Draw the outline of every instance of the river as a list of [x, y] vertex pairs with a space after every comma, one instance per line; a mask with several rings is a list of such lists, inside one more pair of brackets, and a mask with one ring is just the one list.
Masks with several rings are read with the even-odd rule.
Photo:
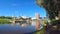
[[15, 25], [11, 24], [0, 24], [0, 34], [32, 34], [32, 32], [36, 31], [35, 26], [31, 25], [24, 26], [13, 24]]

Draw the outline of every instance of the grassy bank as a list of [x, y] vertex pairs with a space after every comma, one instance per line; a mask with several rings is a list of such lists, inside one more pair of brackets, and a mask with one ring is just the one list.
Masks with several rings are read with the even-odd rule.
[[42, 28], [43, 29], [33, 32], [33, 34], [44, 34], [44, 29]]
[[0, 24], [4, 24], [5, 23], [10, 24], [11, 23], [9, 19], [0, 18]]

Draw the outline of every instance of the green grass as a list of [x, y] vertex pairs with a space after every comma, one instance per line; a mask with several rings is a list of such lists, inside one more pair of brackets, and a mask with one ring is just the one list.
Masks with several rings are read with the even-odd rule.
[[8, 23], [9, 24], [11, 22], [9, 21], [11, 20], [7, 19], [0, 18], [0, 24]]
[[33, 32], [33, 34], [44, 34], [44, 29], [42, 28], [43, 29]]

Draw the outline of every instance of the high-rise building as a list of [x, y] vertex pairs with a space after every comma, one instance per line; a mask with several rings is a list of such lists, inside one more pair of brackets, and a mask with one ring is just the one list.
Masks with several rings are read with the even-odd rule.
[[37, 13], [36, 12], [35, 17], [36, 19], [40, 19], [40, 15]]
[[36, 22], [35, 26], [38, 31], [39, 28], [40, 23], [39, 25], [40, 21], [39, 23], [40, 20], [40, 15], [37, 13], [35, 14]]

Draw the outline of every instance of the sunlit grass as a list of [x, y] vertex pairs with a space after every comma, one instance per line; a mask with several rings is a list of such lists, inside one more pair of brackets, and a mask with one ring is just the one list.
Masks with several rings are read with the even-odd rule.
[[44, 34], [44, 29], [43, 28], [39, 30], [34, 32], [33, 34]]
[[9, 23], [10, 23], [10, 20], [8, 19], [4, 19], [0, 18], [0, 24]]

